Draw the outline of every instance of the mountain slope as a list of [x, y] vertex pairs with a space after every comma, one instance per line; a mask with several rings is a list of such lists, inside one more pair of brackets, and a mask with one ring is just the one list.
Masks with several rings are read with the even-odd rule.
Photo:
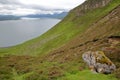
[[[85, 30], [89, 28], [89, 26], [93, 24], [95, 22], [100, 19], [104, 16], [108, 14], [109, 12], [117, 6], [119, 5], [120, 1], [118, 0], [111, 0], [113, 1], [109, 0], [110, 1], [106, 0], [104, 0], [98, 1], [100, 0], [95, 0], [96, 2], [96, 6], [92, 6], [95, 5], [93, 1], [92, 3], [91, 0], [86, 1], [85, 3], [70, 11], [70, 13], [59, 23], [47, 32], [41, 36], [36, 39], [34, 39], [25, 43], [21, 45], [20, 45], [7, 49], [3, 50], [2, 48], [1, 55], [2, 53], [11, 54], [27, 54], [36, 55], [41, 54], [45, 53], [44, 54], [49, 52], [63, 45], [71, 39], [76, 36], [80, 34], [85, 31]], [[86, 7], [86, 5], [90, 5], [87, 7], [91, 7], [90, 9]], [[106, 4], [102, 2], [106, 1]], [[103, 3], [105, 5], [100, 5]]]
[[0, 15], [0, 21], [9, 20], [19, 20], [20, 18], [21, 17], [10, 15]]
[[118, 6], [111, 11], [110, 13], [99, 20], [91, 25], [86, 31], [74, 38], [63, 46], [53, 51], [44, 58], [45, 60], [52, 61], [63, 62], [61, 63], [72, 61], [78, 62], [78, 64], [83, 63], [82, 59], [82, 55], [84, 52], [91, 51], [101, 51], [105, 52], [106, 56], [107, 56], [114, 62], [117, 67], [116, 73], [118, 78], [119, 77], [120, 79], [120, 72], [119, 74], [120, 66], [120, 57], [119, 59], [120, 53], [119, 55], [120, 51], [120, 14], [119, 16], [120, 12], [120, 5]]
[[[86, 2], [72, 10], [70, 12], [66, 18], [47, 32], [41, 36], [37, 38], [24, 43], [10, 48], [1, 48], [0, 51], [1, 56], [0, 59], [0, 71], [0, 79], [2, 80], [6, 79], [7, 80], [115, 80], [120, 79], [120, 58], [119, 60], [120, 52], [120, 14], [120, 0], [87, 0]], [[113, 63], [115, 63], [117, 69], [113, 74], [109, 75], [99, 74], [95, 74], [89, 71], [87, 65], [83, 62], [82, 58], [82, 54], [87, 51], [103, 51], [106, 55], [107, 57], [111, 59]], [[35, 55], [37, 56], [32, 56]]]

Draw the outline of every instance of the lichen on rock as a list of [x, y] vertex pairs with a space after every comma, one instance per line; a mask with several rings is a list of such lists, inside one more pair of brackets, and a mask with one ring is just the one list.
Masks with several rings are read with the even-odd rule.
[[105, 56], [104, 52], [100, 51], [87, 51], [89, 52], [85, 52], [82, 56], [83, 60], [87, 63], [89, 67], [92, 71], [100, 73], [109, 74], [113, 72], [116, 68], [116, 67], [109, 58]]

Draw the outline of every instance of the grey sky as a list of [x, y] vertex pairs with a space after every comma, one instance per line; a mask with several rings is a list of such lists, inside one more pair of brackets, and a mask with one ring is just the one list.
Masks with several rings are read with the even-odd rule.
[[36, 14], [48, 14], [59, 13], [64, 11], [68, 11], [73, 8], [84, 2], [86, 0], [73, 0], [75, 1], [71, 0], [0, 0], [0, 15], [21, 15]]

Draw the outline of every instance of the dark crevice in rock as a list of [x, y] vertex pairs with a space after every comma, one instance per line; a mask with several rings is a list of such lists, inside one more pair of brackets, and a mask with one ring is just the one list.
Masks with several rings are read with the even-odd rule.
[[120, 38], [120, 36], [109, 36], [111, 37], [107, 37], [110, 38]]

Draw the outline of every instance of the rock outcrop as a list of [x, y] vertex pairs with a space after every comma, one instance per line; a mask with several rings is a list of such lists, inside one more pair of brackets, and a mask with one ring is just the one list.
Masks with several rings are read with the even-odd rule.
[[109, 74], [113, 72], [116, 68], [116, 67], [112, 62], [110, 59], [108, 59], [102, 51], [97, 51], [95, 52], [89, 51], [85, 53], [82, 55], [83, 60], [87, 63], [89, 67], [92, 71], [100, 73]]
[[81, 16], [82, 15], [88, 10], [93, 10], [94, 9], [103, 7], [109, 4], [112, 0], [87, 0], [81, 5], [77, 7], [81, 7], [79, 8], [75, 8], [74, 10], [76, 14], [77, 12], [77, 16]]

